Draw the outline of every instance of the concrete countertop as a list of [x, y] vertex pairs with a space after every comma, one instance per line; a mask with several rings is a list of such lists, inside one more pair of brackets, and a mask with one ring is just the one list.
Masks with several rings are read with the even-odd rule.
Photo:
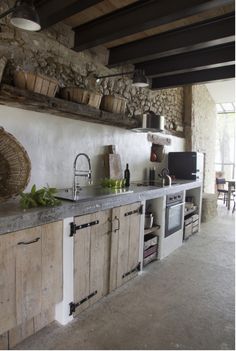
[[111, 196], [106, 198], [98, 197], [91, 199], [81, 200], [76, 202], [68, 201], [62, 201], [61, 206], [42, 208], [37, 208], [26, 210], [22, 210], [19, 205], [19, 199], [11, 200], [0, 205], [0, 235], [37, 226], [71, 217], [77, 216], [104, 210], [140, 201], [162, 197], [168, 194], [189, 189], [201, 187], [202, 183], [201, 181], [196, 181], [178, 180], [176, 185], [162, 187], [138, 186], [135, 184], [131, 184], [130, 188], [134, 192], [125, 194]]

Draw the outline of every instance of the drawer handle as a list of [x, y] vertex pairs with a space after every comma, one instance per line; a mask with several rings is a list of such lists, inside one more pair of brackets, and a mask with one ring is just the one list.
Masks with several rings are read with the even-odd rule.
[[37, 238], [31, 241], [27, 242], [20, 242], [16, 245], [27, 245], [38, 242], [40, 239], [40, 237], [37, 237]]
[[113, 231], [116, 232], [120, 230], [120, 220], [116, 215], [114, 219], [117, 220], [118, 224], [118, 228], [117, 228]]

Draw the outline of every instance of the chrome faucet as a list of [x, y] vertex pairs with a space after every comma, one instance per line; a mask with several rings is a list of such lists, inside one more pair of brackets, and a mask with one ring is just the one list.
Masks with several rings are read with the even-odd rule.
[[159, 176], [162, 180], [162, 186], [165, 186], [166, 185], [165, 183], [166, 183], [166, 179], [168, 179], [168, 183], [170, 184], [167, 184], [168, 186], [171, 186], [172, 184], [172, 180], [169, 174], [169, 170], [168, 168], [164, 168], [161, 170], [161, 174], [160, 172]]
[[166, 178], [167, 178], [169, 182], [169, 184], [166, 184], [170, 186], [172, 185], [172, 180], [170, 176], [166, 174], [164, 181]]
[[[78, 153], [74, 161], [74, 165], [73, 166], [74, 170], [73, 189], [73, 197], [75, 201], [78, 193], [81, 188], [80, 186], [77, 178], [80, 177], [87, 177], [88, 179], [88, 183], [91, 184], [92, 172], [90, 159], [88, 155], [84, 153]], [[77, 166], [78, 160], [80, 156], [84, 156], [87, 160], [88, 164], [88, 170], [81, 170], [77, 169]]]

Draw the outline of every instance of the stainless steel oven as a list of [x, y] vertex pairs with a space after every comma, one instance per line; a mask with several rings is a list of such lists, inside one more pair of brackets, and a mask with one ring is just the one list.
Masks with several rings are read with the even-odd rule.
[[183, 203], [184, 196], [183, 192], [179, 192], [169, 195], [167, 195], [166, 200], [166, 205], [165, 226], [165, 237], [167, 237], [171, 235], [180, 230], [183, 226], [183, 219], [184, 201]]

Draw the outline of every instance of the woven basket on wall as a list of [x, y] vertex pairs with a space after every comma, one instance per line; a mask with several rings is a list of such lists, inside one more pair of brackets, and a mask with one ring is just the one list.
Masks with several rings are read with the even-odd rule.
[[16, 139], [14, 136], [8, 133], [0, 126], [0, 203], [11, 197], [17, 195], [24, 190], [27, 185], [29, 181], [31, 169], [31, 163], [28, 155], [26, 151], [20, 143]]

